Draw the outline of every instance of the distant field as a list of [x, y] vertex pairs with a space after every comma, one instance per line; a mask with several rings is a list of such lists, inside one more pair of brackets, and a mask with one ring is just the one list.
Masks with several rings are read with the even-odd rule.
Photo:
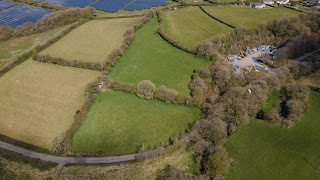
[[203, 12], [202, 12], [200, 8], [195, 6], [189, 6], [191, 7], [182, 8], [177, 10], [171, 11], [163, 11], [164, 16], [164, 31], [172, 38], [188, 48], [192, 48], [196, 44], [213, 36], [220, 34], [224, 34], [232, 31], [233, 29], [213, 19], [207, 15]]
[[53, 57], [58, 57], [70, 60], [76, 59], [81, 60], [88, 62], [93, 62], [104, 61], [113, 49], [118, 48], [122, 45], [124, 32], [138, 22], [139, 18], [123, 18], [119, 19], [97, 20], [90, 21], [81, 26], [77, 28], [57, 42], [51, 46], [40, 53], [41, 54], [48, 54]]
[[237, 160], [238, 160], [238, 165], [231, 168], [226, 179], [298, 179], [320, 179], [320, 173], [318, 172], [320, 165], [320, 143], [319, 139], [320, 135], [320, 123], [319, 119], [320, 115], [320, 94], [318, 93], [312, 92], [310, 98], [310, 109], [306, 117], [297, 123], [295, 127], [288, 129], [274, 127], [274, 126], [261, 120], [254, 119], [246, 126], [240, 127], [236, 133], [232, 136], [225, 146], [229, 152], [229, 156]]
[[144, 143], [145, 147], [152, 147], [167, 143], [169, 142], [169, 138], [184, 132], [188, 128], [188, 124], [197, 121], [200, 117], [201, 114], [199, 108], [190, 107], [179, 105], [169, 104], [154, 100], [146, 100], [131, 94], [109, 90], [106, 92], [100, 93], [91, 108], [87, 117], [75, 135], [72, 142], [71, 151], [76, 152], [103, 153], [108, 156], [136, 153]]
[[158, 24], [157, 18], [153, 18], [139, 30], [136, 33], [136, 40], [131, 44], [122, 57], [112, 70], [110, 76], [115, 80], [122, 82], [132, 82], [136, 84], [142, 80], [151, 80], [158, 87], [163, 85], [176, 90], [188, 97], [190, 92], [188, 85], [191, 80], [191, 75], [193, 74], [193, 70], [199, 67], [205, 67], [210, 65], [210, 61], [206, 59], [200, 58], [180, 50], [172, 46], [162, 39], [154, 30]]
[[211, 15], [227, 23], [236, 27], [241, 25], [250, 28], [252, 28], [265, 22], [270, 22], [277, 19], [284, 17], [292, 16], [300, 14], [299, 12], [289, 9], [283, 7], [279, 7], [275, 8], [268, 7], [261, 9], [257, 9], [247, 6], [229, 5], [227, 6], [223, 6], [213, 7], [203, 6], [203, 9], [206, 11]]
[[67, 28], [70, 25], [52, 30], [42, 33], [30, 36], [21, 37], [19, 38], [15, 38], [5, 41], [1, 41], [0, 44], [0, 71], [6, 64], [11, 63], [14, 58], [25, 51], [26, 51], [32, 48], [37, 44], [38, 44], [42, 43], [51, 38], [55, 36]]
[[30, 59], [13, 69], [0, 78], [0, 134], [25, 142], [45, 148], [49, 148], [53, 139], [61, 134], [68, 129], [70, 125], [73, 121], [73, 117], [76, 111], [80, 109], [83, 104], [85, 99], [84, 92], [84, 88], [88, 82], [95, 80], [100, 74], [100, 72], [79, 69], [35, 62], [31, 60]]

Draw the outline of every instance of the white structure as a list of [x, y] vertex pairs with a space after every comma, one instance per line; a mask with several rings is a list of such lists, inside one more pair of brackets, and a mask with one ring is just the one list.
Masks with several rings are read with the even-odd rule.
[[275, 3], [282, 5], [287, 4], [291, 1], [287, 0], [276, 0]]
[[263, 8], [267, 5], [266, 4], [258, 2], [259, 3], [255, 3], [254, 6], [251, 7], [258, 8]]
[[275, 3], [274, 0], [264, 0], [263, 3], [268, 4], [274, 4]]

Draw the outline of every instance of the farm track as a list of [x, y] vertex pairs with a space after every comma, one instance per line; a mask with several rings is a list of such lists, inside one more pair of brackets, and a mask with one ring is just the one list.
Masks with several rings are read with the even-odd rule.
[[320, 49], [319, 49], [317, 50], [316, 50], [312, 52], [306, 54], [296, 59], [296, 61], [302, 61], [314, 54], [316, 53], [320, 53]]
[[4, 149], [11, 152], [17, 153], [23, 156], [34, 159], [39, 159], [43, 161], [61, 164], [110, 164], [124, 162], [132, 161], [136, 160], [136, 155], [138, 154], [132, 154], [119, 156], [105, 157], [66, 157], [56, 156], [45, 154], [40, 153], [32, 151], [13, 145], [0, 141], [0, 148]]

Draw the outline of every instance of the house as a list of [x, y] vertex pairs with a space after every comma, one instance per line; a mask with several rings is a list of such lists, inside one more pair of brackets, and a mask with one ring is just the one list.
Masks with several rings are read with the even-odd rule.
[[274, 4], [275, 3], [274, 0], [264, 0], [263, 3], [268, 4]]

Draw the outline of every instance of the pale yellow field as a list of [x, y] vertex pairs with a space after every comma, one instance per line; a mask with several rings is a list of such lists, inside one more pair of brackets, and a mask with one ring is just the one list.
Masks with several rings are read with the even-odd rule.
[[96, 79], [100, 74], [100, 72], [80, 69], [36, 62], [28, 59], [27, 61], [13, 69], [0, 78], [0, 134], [28, 143], [45, 148], [50, 148], [52, 140], [67, 130], [72, 123], [76, 111], [80, 109], [84, 102], [85, 98], [84, 93], [84, 89], [87, 83]]
[[113, 49], [118, 48], [122, 45], [123, 39], [123, 35], [126, 30], [134, 25], [141, 18], [122, 18], [118, 19], [94, 20], [90, 21], [79, 27], [74, 30], [57, 42], [51, 46], [40, 53], [41, 54], [48, 54], [53, 57], [58, 57], [70, 60], [76, 59], [88, 62], [95, 62], [104, 61], [109, 54]]

